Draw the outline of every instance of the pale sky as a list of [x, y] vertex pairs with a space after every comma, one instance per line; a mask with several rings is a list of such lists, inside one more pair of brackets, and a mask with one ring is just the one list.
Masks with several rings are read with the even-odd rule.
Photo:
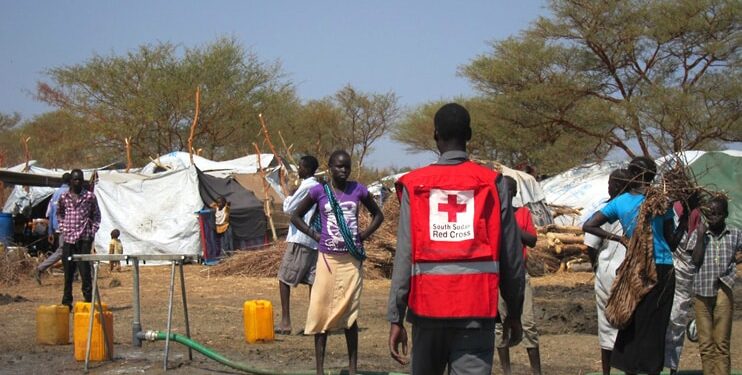
[[[122, 55], [143, 44], [169, 42], [188, 47], [202, 46], [224, 36], [234, 37], [265, 62], [279, 61], [303, 101], [331, 96], [347, 83], [364, 92], [385, 93], [391, 91], [399, 96], [401, 105], [407, 109], [429, 101], [474, 95], [473, 89], [466, 80], [456, 75], [457, 68], [489, 50], [488, 42], [516, 35], [539, 16], [548, 14], [545, 0], [407, 1], [186, 1], [13, 1], [5, 0], [0, 15], [0, 113], [19, 112], [25, 120], [52, 109], [32, 98], [37, 81], [49, 81], [43, 72], [49, 68], [83, 63], [94, 55]], [[432, 153], [411, 155], [404, 152], [404, 146], [388, 140], [376, 144], [367, 164], [377, 167], [418, 167], [436, 159]]]

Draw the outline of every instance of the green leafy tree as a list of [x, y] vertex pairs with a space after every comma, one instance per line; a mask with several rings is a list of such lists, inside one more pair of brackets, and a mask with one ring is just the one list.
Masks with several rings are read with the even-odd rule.
[[37, 160], [41, 166], [69, 169], [73, 168], [94, 167], [103, 166], [101, 160], [126, 160], [114, 149], [100, 149], [89, 143], [88, 127], [84, 120], [72, 114], [62, 111], [53, 111], [42, 114], [23, 124], [19, 131], [20, 136], [30, 138], [29, 145], [29, 150], [33, 159]]
[[18, 128], [21, 118], [19, 113], [8, 114], [0, 113], [0, 167], [6, 167], [17, 164], [23, 159]]
[[[481, 94], [491, 101], [496, 119], [510, 125], [514, 132], [537, 135], [531, 139], [543, 143], [540, 153], [551, 152], [553, 158], [570, 163], [586, 156], [582, 151], [591, 150], [594, 155], [603, 156], [611, 148], [618, 148], [630, 156], [675, 152], [687, 149], [713, 148], [720, 142], [742, 141], [740, 101], [742, 85], [739, 55], [741, 2], [717, 0], [684, 0], [678, 1], [616, 0], [602, 1], [578, 0], [554, 0], [549, 3], [554, 16], [540, 19], [519, 36], [493, 42], [491, 52], [476, 58], [459, 70]], [[529, 160], [539, 154], [524, 147]]]
[[124, 138], [130, 137], [134, 162], [146, 162], [152, 157], [176, 150], [187, 151], [190, 127], [195, 115], [195, 93], [197, 86], [201, 91], [200, 112], [193, 145], [194, 149], [201, 149], [206, 157], [216, 159], [236, 157], [252, 150], [246, 146], [260, 139], [258, 113], [273, 113], [282, 102], [296, 100], [293, 88], [283, 79], [279, 63], [262, 63], [255, 54], [245, 50], [233, 39], [224, 38], [202, 47], [180, 49], [169, 43], [143, 46], [122, 56], [94, 56], [83, 64], [54, 68], [47, 71], [52, 83], [38, 83], [38, 98], [43, 101], [83, 119], [87, 127], [87, 137], [90, 148], [100, 150], [113, 149], [124, 155]]
[[[585, 144], [571, 144], [568, 137], [563, 137], [552, 130], [533, 127], [522, 127], [503, 119], [500, 112], [508, 110], [483, 97], [457, 98], [452, 100], [465, 106], [470, 113], [473, 136], [467, 146], [469, 154], [474, 158], [488, 160], [495, 160], [510, 166], [516, 166], [523, 163], [537, 166], [543, 172], [552, 172], [561, 170], [566, 166], [570, 166], [586, 161], [589, 150]], [[392, 138], [407, 145], [407, 151], [428, 152], [437, 153], [437, 148], [433, 139], [433, 120], [435, 113], [445, 102], [437, 101], [424, 104], [408, 112], [392, 132]], [[561, 156], [554, 158], [555, 152]]]
[[357, 169], [359, 173], [365, 157], [372, 151], [372, 145], [385, 134], [398, 118], [400, 114], [397, 96], [391, 92], [383, 94], [360, 92], [350, 85], [346, 85], [334, 95], [334, 100], [342, 115], [340, 138], [340, 143], [351, 155], [359, 168]]
[[360, 177], [365, 158], [372, 150], [374, 145], [398, 120], [400, 113], [397, 96], [392, 91], [384, 94], [360, 92], [350, 85], [346, 85], [335, 94], [322, 99], [309, 101], [296, 111], [292, 119], [280, 128], [283, 134], [290, 134], [292, 151], [297, 155], [308, 154], [315, 155], [323, 164], [334, 150], [343, 149], [350, 153], [355, 163], [355, 175]]

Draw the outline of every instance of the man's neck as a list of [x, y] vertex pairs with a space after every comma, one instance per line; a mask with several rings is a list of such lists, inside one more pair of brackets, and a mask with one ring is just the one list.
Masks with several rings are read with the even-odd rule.
[[721, 235], [724, 231], [726, 227], [725, 223], [723, 223], [717, 226], [710, 226], [709, 229], [709, 233], [710, 231], [712, 235], [717, 236]]

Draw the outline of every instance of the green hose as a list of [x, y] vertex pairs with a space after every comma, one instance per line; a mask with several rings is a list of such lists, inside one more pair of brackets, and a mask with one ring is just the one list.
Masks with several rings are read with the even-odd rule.
[[[255, 368], [243, 363], [237, 362], [229, 359], [218, 353], [187, 337], [179, 334], [171, 333], [170, 340], [177, 342], [199, 352], [209, 358], [229, 367], [248, 373], [259, 375], [315, 375], [316, 372], [311, 370], [291, 371], [279, 371]], [[158, 340], [166, 340], [167, 336], [166, 333], [158, 331], [148, 331], [143, 333], [143, 338], [151, 341]], [[375, 375], [407, 375], [402, 373], [390, 372], [359, 371], [358, 374]], [[347, 370], [325, 370], [325, 375], [334, 375], [347, 374]]]

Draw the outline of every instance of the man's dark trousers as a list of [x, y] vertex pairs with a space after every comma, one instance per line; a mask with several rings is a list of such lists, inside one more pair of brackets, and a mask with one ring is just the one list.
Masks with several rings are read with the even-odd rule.
[[79, 268], [82, 285], [82, 291], [85, 302], [91, 302], [92, 298], [92, 283], [90, 262], [84, 261], [76, 261], [68, 260], [68, 258], [75, 254], [90, 254], [92, 245], [92, 240], [88, 239], [82, 239], [73, 244], [65, 242], [63, 251], [64, 285], [64, 292], [62, 302], [63, 304], [71, 307], [73, 299], [72, 294], [72, 287], [73, 279], [76, 268]]

